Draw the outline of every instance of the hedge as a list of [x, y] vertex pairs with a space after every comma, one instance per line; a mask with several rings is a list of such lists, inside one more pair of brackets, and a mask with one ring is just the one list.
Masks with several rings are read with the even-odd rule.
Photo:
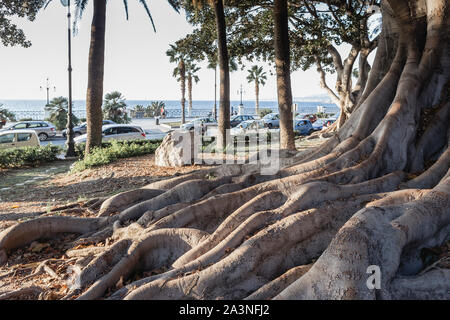
[[[82, 171], [91, 168], [108, 164], [122, 158], [134, 157], [154, 153], [161, 143], [161, 141], [138, 140], [134, 141], [114, 141], [103, 143], [101, 147], [94, 148], [90, 153], [80, 160], [74, 163], [71, 170], [74, 172]], [[84, 154], [84, 144], [77, 146], [77, 151], [80, 155]]]
[[44, 147], [28, 147], [18, 148], [0, 149], [0, 168], [17, 168], [25, 166], [31, 166], [35, 167], [43, 163], [49, 162], [57, 160], [57, 155], [64, 151], [59, 146], [48, 145]]

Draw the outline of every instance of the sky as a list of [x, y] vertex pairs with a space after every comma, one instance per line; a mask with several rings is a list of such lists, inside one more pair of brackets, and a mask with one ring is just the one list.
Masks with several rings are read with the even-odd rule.
[[[141, 4], [136, 0], [129, 0], [129, 20], [126, 19], [122, 1], [114, 0], [108, 2], [107, 13], [104, 93], [118, 90], [129, 100], [180, 100], [180, 85], [172, 76], [172, 71], [175, 65], [170, 63], [166, 53], [170, 44], [182, 38], [193, 30], [186, 20], [184, 14], [177, 14], [165, 0], [156, 0], [148, 2], [156, 25], [157, 33], [153, 31], [151, 24]], [[46, 91], [39, 88], [46, 86], [46, 78], [50, 78], [50, 85], [57, 88], [51, 91], [51, 96], [68, 96], [67, 63], [67, 23], [66, 10], [58, 0], [54, 0], [47, 9], [40, 12], [34, 22], [21, 19], [14, 20], [33, 44], [30, 48], [0, 46], [0, 99], [46, 99]], [[73, 83], [73, 99], [84, 100], [86, 96], [88, 65], [88, 56], [90, 41], [90, 27], [92, 16], [92, 2], [91, 0], [79, 26], [79, 32], [73, 39], [72, 45]], [[297, 71], [292, 74], [292, 89], [294, 97], [303, 97], [325, 93], [320, 87], [318, 73], [313, 69], [305, 72]], [[214, 71], [206, 68], [207, 63], [198, 63], [202, 68], [199, 74], [200, 82], [193, 87], [193, 100], [214, 100]], [[242, 83], [244, 90], [244, 100], [254, 100], [254, 85], [246, 82], [247, 70], [231, 72], [231, 100], [239, 100], [238, 90]], [[260, 99], [269, 100], [276, 99], [276, 75], [270, 76], [270, 67], [263, 63], [258, 63], [264, 66], [268, 76], [267, 84], [260, 91]], [[334, 80], [332, 75], [328, 80], [332, 86]], [[344, 54], [346, 48], [339, 48]], [[248, 63], [246, 69], [253, 65]]]

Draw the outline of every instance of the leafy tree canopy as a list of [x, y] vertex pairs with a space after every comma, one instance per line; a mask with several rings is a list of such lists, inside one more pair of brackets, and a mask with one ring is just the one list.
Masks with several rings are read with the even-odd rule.
[[[366, 22], [370, 14], [367, 11], [368, 6], [366, 2], [357, 0], [345, 1], [323, 0], [319, 1], [291, 0], [289, 4], [289, 12], [292, 71], [300, 69], [306, 70], [316, 64], [318, 58], [323, 68], [329, 72], [335, 72], [336, 65], [333, 59], [336, 52], [335, 47], [344, 43], [350, 44], [358, 50], [364, 47], [376, 47], [376, 41], [370, 42], [368, 36]], [[252, 61], [257, 60], [266, 61], [272, 63], [274, 58], [273, 43], [273, 30], [272, 9], [273, 1], [257, 1], [244, 0], [242, 1], [225, 1], [226, 11], [228, 47], [231, 60], [242, 64], [243, 58]], [[190, 1], [181, 1], [182, 6], [186, 12], [188, 22], [196, 27], [193, 32], [177, 42], [178, 46], [186, 51], [192, 59], [201, 61], [206, 59], [211, 63], [216, 61], [216, 47], [214, 43], [216, 36], [214, 11], [206, 5], [200, 10], [192, 5]]]
[[2, 0], [0, 3], [0, 39], [4, 46], [14, 46], [19, 45], [25, 47], [31, 46], [31, 42], [27, 40], [23, 30], [17, 27], [17, 25], [12, 22], [12, 18], [15, 17], [25, 18], [31, 21], [35, 19], [37, 13], [43, 6], [46, 0]]

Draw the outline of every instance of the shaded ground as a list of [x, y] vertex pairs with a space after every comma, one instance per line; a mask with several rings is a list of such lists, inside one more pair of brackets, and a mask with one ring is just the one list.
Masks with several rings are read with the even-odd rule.
[[188, 166], [181, 168], [167, 168], [154, 166], [154, 155], [148, 155], [140, 157], [124, 159], [108, 165], [72, 174], [68, 173], [72, 162], [60, 161], [52, 163], [36, 168], [30, 168], [0, 171], [0, 231], [20, 219], [32, 217], [43, 212], [47, 212], [56, 207], [63, 206], [72, 202], [83, 202], [93, 198], [108, 196], [124, 191], [137, 188], [158, 180], [189, 172], [201, 168], [201, 166]]

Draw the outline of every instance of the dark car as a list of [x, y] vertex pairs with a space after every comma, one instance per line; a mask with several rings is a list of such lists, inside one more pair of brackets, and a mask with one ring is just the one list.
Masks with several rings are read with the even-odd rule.
[[[73, 128], [74, 136], [74, 138], [86, 133], [87, 133], [87, 123], [82, 123], [82, 124]], [[110, 120], [103, 120], [103, 124], [101, 125], [107, 125], [116, 124], [114, 121]], [[66, 129], [62, 131], [62, 134], [65, 139], [67, 134], [66, 131], [67, 131]]]
[[235, 127], [241, 123], [241, 122], [250, 120], [254, 120], [254, 117], [249, 115], [236, 115], [231, 117], [230, 122], [231, 127]]

